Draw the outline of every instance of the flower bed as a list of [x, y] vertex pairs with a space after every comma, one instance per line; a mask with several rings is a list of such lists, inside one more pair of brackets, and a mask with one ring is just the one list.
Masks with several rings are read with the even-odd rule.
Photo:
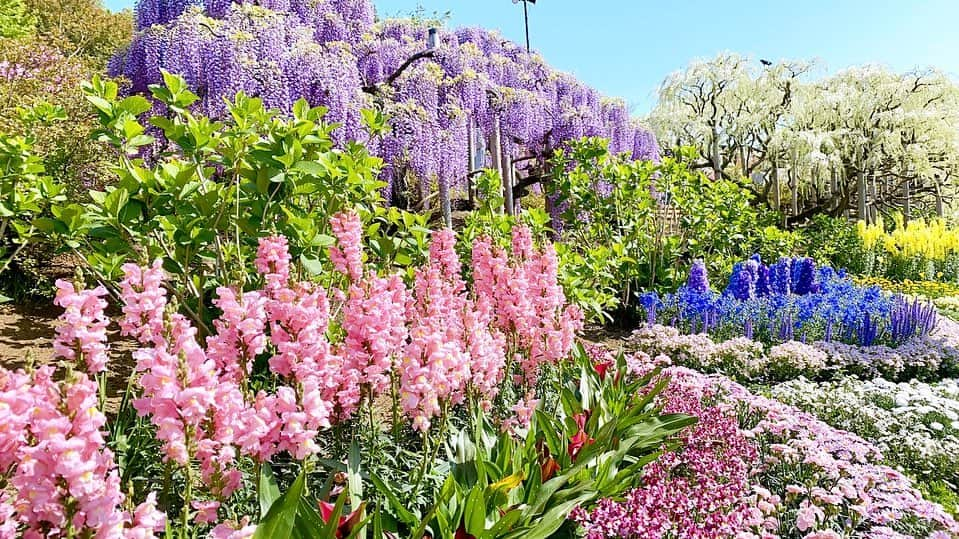
[[876, 344], [897, 345], [929, 334], [936, 326], [936, 310], [931, 304], [897, 295], [884, 295], [878, 287], [861, 288], [844, 274], [827, 266], [819, 267], [809, 258], [784, 259], [767, 267], [757, 255], [750, 259], [736, 264], [725, 291], [720, 295], [710, 289], [705, 266], [701, 261], [695, 262], [686, 285], [674, 293], [661, 298], [655, 293], [643, 294], [642, 301], [649, 323], [662, 322], [678, 327], [685, 333], [706, 333], [726, 338], [739, 335], [769, 343], [778, 343], [793, 340], [809, 341], [816, 340], [845, 342], [869, 346]]
[[[710, 442], [693, 443], [663, 461], [670, 464], [662, 472], [650, 474], [639, 488], [626, 494], [624, 501], [606, 500], [591, 512], [579, 511], [573, 516], [585, 527], [588, 537], [795, 537], [817, 538], [862, 537], [926, 537], [947, 538], [959, 534], [959, 524], [937, 504], [925, 500], [905, 475], [883, 464], [880, 449], [858, 436], [836, 429], [797, 408], [755, 394], [727, 378], [718, 375], [708, 376], [677, 366], [664, 372], [671, 377], [670, 388], [665, 394], [670, 406], [699, 413], [708, 420], [698, 427], [703, 435], [710, 429], [735, 429]], [[676, 508], [669, 501], [686, 499], [686, 520], [669, 516]], [[738, 466], [750, 465], [748, 473]], [[722, 464], [702, 466], [722, 460]]]
[[793, 405], [835, 427], [853, 432], [875, 443], [890, 464], [927, 483], [936, 484], [953, 492], [951, 504], [956, 502], [956, 488], [951, 486], [959, 484], [959, 383], [952, 379], [932, 384], [919, 382], [895, 383], [880, 379], [867, 381], [848, 378], [836, 382], [816, 383], [801, 379], [774, 386], [771, 390], [772, 398]]
[[683, 335], [678, 328], [659, 325], [645, 326], [635, 331], [627, 341], [626, 346], [655, 354], [665, 354], [681, 365], [707, 372], [721, 373], [743, 382], [776, 382], [804, 376], [814, 379], [829, 379], [843, 373], [869, 378], [880, 376], [892, 380], [906, 380], [916, 377], [935, 380], [951, 376], [959, 370], [959, 348], [949, 332], [957, 325], [950, 321], [941, 321], [936, 334], [911, 340], [897, 348], [880, 345], [867, 347], [834, 342], [817, 341], [808, 343], [789, 341], [769, 346], [744, 337], [736, 337], [723, 341], [715, 341], [706, 334]]

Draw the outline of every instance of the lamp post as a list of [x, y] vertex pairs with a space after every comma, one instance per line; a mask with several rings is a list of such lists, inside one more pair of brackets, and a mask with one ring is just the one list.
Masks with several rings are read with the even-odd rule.
[[531, 51], [530, 43], [529, 30], [528, 4], [535, 4], [537, 0], [513, 0], [514, 4], [521, 2], [523, 3], [524, 13], [525, 32], [526, 38], [526, 44], [527, 52]]

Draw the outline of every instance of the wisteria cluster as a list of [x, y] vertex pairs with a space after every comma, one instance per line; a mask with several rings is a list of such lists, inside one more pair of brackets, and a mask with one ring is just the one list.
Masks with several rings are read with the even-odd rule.
[[[959, 524], [940, 506], [924, 499], [905, 475], [883, 464], [880, 450], [862, 438], [834, 428], [793, 407], [752, 393], [724, 376], [709, 376], [681, 367], [671, 367], [662, 374], [671, 377], [669, 391], [664, 393], [669, 405], [698, 412], [706, 422], [697, 429], [722, 429], [722, 437], [689, 440], [690, 445], [663, 460], [673, 464], [664, 475], [655, 473], [643, 478], [645, 484], [620, 501], [606, 500], [589, 512], [578, 510], [573, 514], [590, 538], [677, 537], [705, 537], [837, 539], [850, 536], [878, 538], [931, 537], [945, 539], [959, 534]], [[641, 364], [651, 362], [648, 354], [637, 354], [632, 360]], [[677, 516], [672, 500], [684, 500]]]
[[807, 343], [788, 341], [770, 346], [744, 337], [736, 337], [724, 341], [714, 340], [706, 334], [682, 334], [678, 328], [653, 324], [637, 329], [627, 341], [627, 346], [653, 354], [666, 354], [678, 364], [707, 372], [721, 373], [740, 381], [785, 381], [801, 375], [814, 379], [829, 379], [843, 373], [869, 379], [879, 376], [895, 381], [917, 378], [937, 380], [955, 373], [959, 362], [959, 349], [955, 342], [940, 334], [914, 339], [896, 348], [881, 345], [868, 347], [834, 342], [816, 341]]
[[900, 295], [886, 295], [877, 287], [860, 287], [844, 274], [826, 266], [819, 267], [809, 258], [785, 258], [767, 267], [757, 255], [734, 266], [727, 288], [721, 294], [710, 290], [703, 261], [695, 261], [687, 283], [675, 293], [660, 297], [654, 293], [645, 294], [641, 299], [649, 323], [665, 322], [687, 333], [706, 333], [718, 336], [740, 335], [768, 343], [785, 342], [789, 340], [839, 342], [869, 346], [881, 344], [895, 346], [929, 335], [936, 326], [938, 316], [933, 305], [919, 300], [911, 301]]
[[[146, 93], [149, 85], [160, 82], [162, 69], [182, 75], [201, 98], [198, 106], [212, 117], [225, 113], [224, 100], [239, 91], [262, 97], [268, 106], [287, 112], [299, 97], [329, 109], [328, 119], [341, 125], [336, 134], [339, 141], [363, 140], [387, 162], [383, 174], [388, 182], [405, 181], [409, 174], [418, 179], [424, 189], [434, 180], [454, 185], [465, 180], [468, 171], [470, 140], [475, 151], [485, 148], [497, 125], [501, 130], [502, 151], [513, 158], [535, 157], [521, 162], [519, 168], [543, 164], [553, 148], [585, 136], [606, 137], [614, 153], [630, 152], [635, 159], [659, 158], [655, 138], [630, 117], [624, 101], [607, 99], [569, 75], [551, 69], [541, 58], [492, 32], [475, 28], [432, 30], [427, 22], [412, 19], [374, 21], [374, 7], [369, 0], [271, 0], [263, 3], [234, 0], [141, 0], [137, 7], [137, 33], [129, 49], [115, 58], [110, 71], [131, 80], [131, 92]], [[385, 135], [369, 141], [364, 133], [360, 109], [377, 104], [389, 115], [390, 128]], [[435, 45], [429, 49], [430, 31], [435, 32]]]

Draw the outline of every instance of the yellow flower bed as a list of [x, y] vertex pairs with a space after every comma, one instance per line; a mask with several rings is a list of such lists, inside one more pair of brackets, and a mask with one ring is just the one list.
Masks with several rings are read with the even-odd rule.
[[863, 286], [877, 286], [886, 291], [900, 293], [913, 296], [921, 296], [932, 299], [953, 296], [959, 296], [959, 286], [954, 284], [932, 281], [915, 281], [907, 279], [902, 281], [894, 281], [880, 277], [864, 276], [855, 276], [853, 278], [856, 283]]
[[870, 250], [878, 247], [895, 257], [907, 258], [921, 257], [928, 260], [941, 261], [953, 254], [959, 252], [959, 229], [949, 227], [945, 220], [941, 219], [915, 219], [905, 223], [901, 214], [895, 214], [894, 219], [894, 228], [887, 233], [881, 218], [877, 223], [869, 225], [862, 221], [857, 222], [857, 230], [865, 248]]

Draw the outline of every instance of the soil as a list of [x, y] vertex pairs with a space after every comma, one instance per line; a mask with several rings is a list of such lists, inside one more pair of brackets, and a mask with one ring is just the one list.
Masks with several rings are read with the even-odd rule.
[[[56, 330], [58, 316], [63, 310], [50, 303], [48, 304], [10, 304], [0, 305], [0, 366], [11, 369], [47, 364], [54, 361], [52, 343]], [[110, 361], [108, 365], [107, 380], [107, 412], [116, 406], [119, 397], [126, 388], [135, 364], [131, 354], [136, 347], [136, 342], [120, 336], [118, 327], [114, 321], [108, 329], [108, 336]]]

